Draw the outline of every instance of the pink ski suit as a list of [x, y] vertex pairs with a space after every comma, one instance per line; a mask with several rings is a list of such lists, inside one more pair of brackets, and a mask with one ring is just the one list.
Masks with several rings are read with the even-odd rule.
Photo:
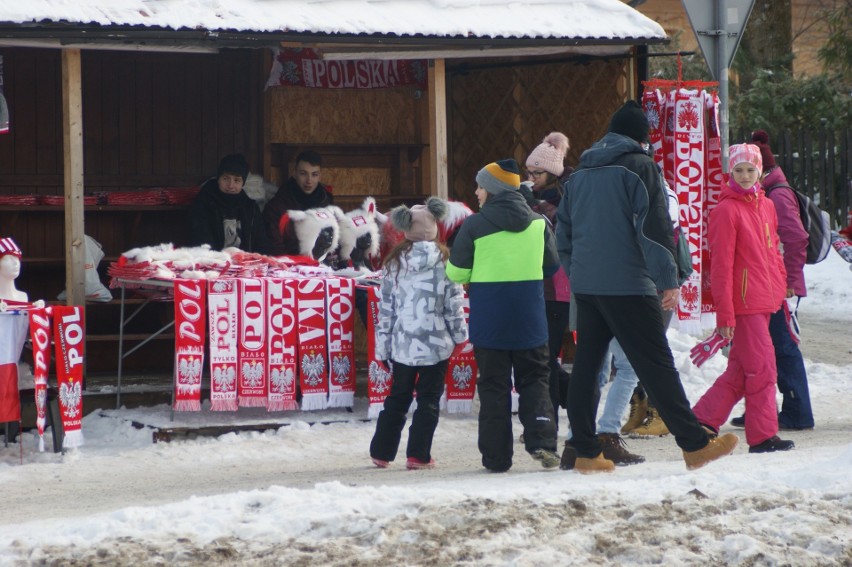
[[770, 315], [779, 309], [786, 293], [786, 273], [779, 247], [775, 206], [760, 188], [756, 193], [744, 194], [735, 181], [726, 179], [718, 204], [709, 218], [708, 242], [712, 260], [711, 285], [717, 308], [717, 327], [735, 327], [735, 333], [726, 369], [692, 409], [700, 422], [717, 429], [726, 421], [735, 405], [744, 397], [746, 406], [745, 434], [748, 446], [755, 446], [776, 435], [778, 430], [777, 411], [775, 396], [776, 366], [773, 346], [768, 327]]

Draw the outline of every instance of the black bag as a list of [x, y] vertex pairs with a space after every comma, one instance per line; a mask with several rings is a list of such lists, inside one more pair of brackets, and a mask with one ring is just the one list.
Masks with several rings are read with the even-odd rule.
[[788, 187], [796, 197], [799, 208], [799, 215], [803, 226], [808, 234], [808, 242], [806, 264], [817, 264], [825, 259], [831, 247], [830, 220], [829, 214], [822, 210], [806, 195], [785, 184], [777, 184], [764, 189], [767, 197], [772, 190], [778, 187]]

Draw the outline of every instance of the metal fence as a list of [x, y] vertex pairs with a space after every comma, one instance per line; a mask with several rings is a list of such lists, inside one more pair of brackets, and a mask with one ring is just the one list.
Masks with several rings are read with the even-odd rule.
[[[839, 131], [831, 130], [823, 124], [817, 124], [813, 128], [796, 131], [786, 130], [778, 132], [770, 140], [770, 144], [776, 156], [777, 163], [784, 171], [788, 180], [793, 187], [808, 195], [813, 201], [830, 214], [834, 228], [847, 226], [847, 214], [852, 208], [852, 127]], [[731, 144], [750, 140], [750, 132], [742, 131], [736, 133], [732, 131]]]

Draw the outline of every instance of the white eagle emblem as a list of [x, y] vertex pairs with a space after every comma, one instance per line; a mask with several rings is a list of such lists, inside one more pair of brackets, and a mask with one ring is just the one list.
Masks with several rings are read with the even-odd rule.
[[270, 373], [270, 382], [271, 390], [275, 392], [287, 392], [292, 390], [295, 376], [292, 368], [273, 368]]
[[234, 387], [236, 376], [235, 369], [231, 366], [218, 366], [214, 368], [212, 379], [216, 385], [216, 389], [220, 391], [230, 391], [234, 389]]
[[82, 387], [80, 382], [74, 382], [61, 384], [59, 391], [59, 396], [61, 401], [65, 408], [64, 413], [68, 418], [74, 418], [81, 413], [80, 408], [82, 393]]
[[314, 387], [318, 385], [322, 382], [322, 376], [325, 370], [325, 365], [324, 358], [319, 354], [310, 355], [306, 353], [303, 357], [301, 366], [303, 374], [306, 378], [307, 385]]
[[224, 292], [228, 292], [232, 291], [233, 287], [233, 282], [229, 280], [221, 279], [219, 280], [215, 280], [212, 286], [213, 291], [219, 293]]
[[381, 394], [389, 391], [392, 380], [391, 374], [381, 365], [374, 361], [370, 363], [368, 370], [368, 378], [375, 392]]
[[263, 381], [264, 373], [263, 365], [255, 361], [247, 361], [243, 363], [241, 371], [242, 377], [242, 382], [246, 387], [253, 388], [257, 388], [261, 386]]
[[334, 356], [332, 360], [332, 381], [337, 384], [344, 384], [348, 382], [351, 367], [351, 363], [349, 357], [344, 355]]
[[470, 386], [473, 375], [471, 366], [466, 364], [461, 364], [453, 368], [452, 377], [455, 387], [459, 390], [467, 390]]
[[178, 367], [178, 387], [181, 392], [186, 391], [193, 391], [199, 386], [201, 381], [202, 365], [201, 359], [196, 357], [191, 357], [185, 358], [181, 357]]

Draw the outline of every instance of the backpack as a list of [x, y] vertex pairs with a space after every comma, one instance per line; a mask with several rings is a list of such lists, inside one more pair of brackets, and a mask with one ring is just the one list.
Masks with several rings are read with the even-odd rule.
[[788, 185], [782, 184], [777, 184], [764, 189], [767, 197], [772, 190], [778, 187], [788, 187], [796, 197], [799, 209], [799, 216], [808, 235], [808, 239], [806, 263], [811, 264], [819, 263], [825, 259], [831, 247], [830, 218], [828, 214], [817, 206], [809, 197]]

